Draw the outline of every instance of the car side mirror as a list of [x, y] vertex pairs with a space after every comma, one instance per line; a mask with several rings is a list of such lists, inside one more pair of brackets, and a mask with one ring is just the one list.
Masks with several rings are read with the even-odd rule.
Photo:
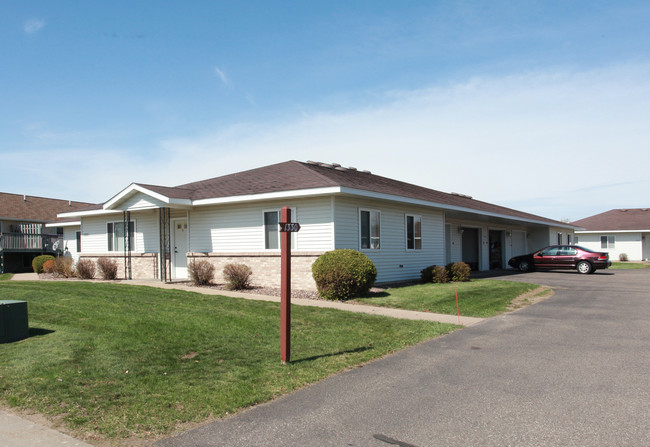
[[543, 257], [543, 254], [539, 253], [534, 256], [538, 257]]

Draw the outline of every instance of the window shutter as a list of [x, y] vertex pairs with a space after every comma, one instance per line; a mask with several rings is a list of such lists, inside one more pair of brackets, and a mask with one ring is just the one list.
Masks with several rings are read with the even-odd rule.
[[107, 226], [107, 230], [108, 248], [108, 252], [113, 251], [113, 223], [108, 223]]

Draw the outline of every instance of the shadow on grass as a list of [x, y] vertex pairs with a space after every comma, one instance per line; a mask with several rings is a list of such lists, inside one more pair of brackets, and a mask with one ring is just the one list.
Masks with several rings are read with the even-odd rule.
[[31, 328], [30, 326], [29, 331], [29, 337], [35, 337], [47, 335], [55, 332], [54, 330], [50, 330], [41, 328]]
[[312, 361], [317, 359], [330, 357], [353, 353], [357, 353], [366, 351], [372, 349], [372, 347], [360, 347], [355, 349], [340, 351], [333, 353], [326, 354], [314, 356], [309, 357], [296, 360], [292, 360], [290, 363], [295, 364], [307, 361]]

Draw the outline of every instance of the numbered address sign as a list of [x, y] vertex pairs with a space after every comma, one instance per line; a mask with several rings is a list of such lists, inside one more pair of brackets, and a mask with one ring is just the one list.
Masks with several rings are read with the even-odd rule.
[[298, 223], [279, 223], [280, 227], [280, 232], [298, 232], [300, 229], [300, 224]]

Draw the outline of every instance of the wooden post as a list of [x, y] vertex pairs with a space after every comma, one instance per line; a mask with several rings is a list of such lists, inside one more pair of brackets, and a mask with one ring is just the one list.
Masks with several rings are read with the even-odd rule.
[[[281, 360], [284, 364], [290, 362], [290, 349], [291, 301], [291, 232], [280, 231], [281, 243]], [[281, 210], [280, 223], [291, 223], [291, 211], [290, 207], [283, 207]]]

